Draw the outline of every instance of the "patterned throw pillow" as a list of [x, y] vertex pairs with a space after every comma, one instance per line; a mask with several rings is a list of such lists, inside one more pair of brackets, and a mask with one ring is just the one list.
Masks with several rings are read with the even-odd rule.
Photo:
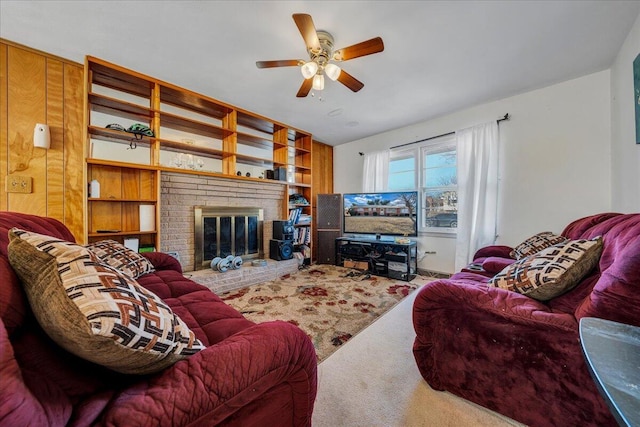
[[528, 238], [518, 245], [511, 251], [510, 256], [515, 259], [519, 260], [531, 255], [533, 255], [548, 247], [566, 242], [568, 239], [563, 236], [557, 235], [551, 232], [548, 231], [542, 232]]
[[33, 312], [42, 327], [52, 339], [64, 348], [80, 357], [119, 372], [130, 374], [146, 374], [159, 371], [205, 348], [187, 326], [161, 299], [129, 277], [100, 262], [97, 256], [83, 246], [47, 236], [14, 228], [10, 232], [9, 259], [12, 266], [22, 281]]
[[541, 301], [547, 301], [568, 291], [574, 287], [598, 264], [603, 247], [602, 239], [598, 237], [593, 240], [578, 240], [570, 241], [547, 248], [534, 255], [518, 261], [507, 267], [491, 279], [487, 286], [503, 288], [520, 293]]
[[104, 240], [87, 244], [85, 247], [95, 254], [103, 262], [134, 279], [136, 279], [141, 276], [155, 271], [154, 267], [145, 257], [114, 240]]

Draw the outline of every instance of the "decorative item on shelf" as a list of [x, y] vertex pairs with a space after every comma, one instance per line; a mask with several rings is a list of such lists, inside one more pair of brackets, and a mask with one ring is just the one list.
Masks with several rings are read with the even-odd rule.
[[297, 193], [289, 195], [289, 202], [290, 204], [301, 205], [309, 205], [309, 204], [308, 200], [304, 197], [304, 195]]
[[241, 171], [237, 171], [236, 175], [238, 176], [242, 176], [242, 172]]
[[247, 177], [251, 177], [251, 176], [250, 172], [248, 172], [244, 175]]
[[101, 195], [100, 188], [100, 182], [95, 179], [93, 179], [89, 184], [89, 197], [94, 198], [100, 198], [100, 193]]
[[184, 163], [183, 153], [178, 153], [173, 157], [173, 161], [172, 163], [178, 168], [183, 168], [181, 167], [185, 164]]
[[275, 179], [274, 174], [274, 170], [267, 170], [265, 171], [266, 175], [266, 178], [269, 179]]
[[136, 123], [126, 129], [126, 132], [134, 134], [135, 139], [140, 140], [144, 137], [142, 136], [155, 137], [154, 132], [147, 125]]
[[188, 154], [186, 156], [186, 167], [193, 170], [195, 169], [195, 164], [193, 156], [194, 155]]
[[139, 246], [139, 239], [137, 238], [124, 238], [123, 241], [123, 245], [127, 248], [132, 250], [135, 252], [139, 252], [140, 247]]
[[34, 147], [49, 149], [50, 147], [50, 131], [49, 126], [45, 124], [37, 123], [34, 129], [34, 135], [33, 139]]
[[181, 143], [182, 142], [189, 145], [195, 145], [195, 140], [190, 138], [185, 138], [181, 139]]
[[122, 125], [115, 123], [110, 123], [112, 124], [107, 124], [106, 127], [108, 129], [120, 131], [126, 132], [126, 130]]
[[143, 204], [139, 206], [139, 213], [140, 231], [155, 231], [155, 216], [156, 214], [154, 205]]

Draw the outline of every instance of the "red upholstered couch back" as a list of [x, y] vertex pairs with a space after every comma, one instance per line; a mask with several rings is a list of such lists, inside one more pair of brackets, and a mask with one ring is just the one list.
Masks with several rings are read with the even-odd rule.
[[[640, 304], [640, 214], [625, 214], [607, 213], [587, 217], [574, 221], [567, 226], [562, 234], [570, 239], [592, 239], [598, 236], [603, 236], [604, 246], [598, 268], [592, 275], [584, 280], [576, 291], [570, 293], [565, 297], [576, 300], [575, 315], [577, 320], [583, 317], [597, 317], [634, 325], [640, 326], [640, 315], [638, 311]], [[549, 305], [554, 306], [563, 303], [563, 296]]]
[[[0, 375], [5, 389], [10, 392], [2, 395], [0, 413], [20, 408], [21, 413], [31, 414], [30, 423], [39, 418], [42, 425], [65, 425], [75, 405], [82, 401], [85, 396], [105, 391], [105, 400], [108, 400], [109, 393], [101, 384], [127, 383], [126, 377], [87, 362], [63, 350], [48, 337], [37, 323], [18, 279], [10, 265], [7, 256], [8, 230], [17, 227], [75, 242], [74, 237], [62, 223], [54, 219], [9, 212], [0, 212]], [[21, 369], [26, 365], [30, 369]]]

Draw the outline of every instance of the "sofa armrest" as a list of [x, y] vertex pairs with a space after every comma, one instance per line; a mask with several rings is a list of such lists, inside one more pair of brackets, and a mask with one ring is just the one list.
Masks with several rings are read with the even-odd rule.
[[141, 254], [149, 260], [153, 265], [156, 270], [174, 270], [180, 273], [184, 272], [180, 263], [177, 259], [172, 256], [162, 252], [146, 252]]
[[513, 249], [512, 247], [503, 245], [490, 245], [492, 246], [487, 246], [479, 249], [474, 255], [473, 260], [476, 260], [480, 258], [495, 257], [507, 258], [511, 258], [510, 254]]
[[506, 267], [514, 263], [516, 260], [512, 258], [495, 257], [491, 256], [493, 257], [488, 257], [482, 262], [482, 266], [483, 270], [489, 273], [495, 274], [499, 273]]
[[115, 398], [100, 424], [107, 425], [172, 426], [195, 425], [217, 425], [232, 417], [234, 423], [247, 423], [255, 413], [243, 414], [241, 409], [259, 399], [275, 387], [286, 385], [286, 391], [260, 403], [273, 411], [272, 425], [277, 424], [278, 419], [292, 419], [295, 426], [310, 426], [317, 385], [317, 366], [315, 350], [310, 340], [303, 331], [289, 323], [277, 321], [257, 324], [176, 364], [170, 368], [138, 384]]
[[443, 279], [426, 284], [420, 291], [414, 303], [413, 314], [415, 327], [422, 327], [420, 320], [441, 314], [443, 310], [464, 311], [463, 315], [473, 312], [489, 316], [498, 320], [511, 322], [527, 327], [546, 327], [575, 332], [578, 327], [575, 317], [569, 314], [553, 312], [546, 304], [521, 294], [500, 288], [489, 287], [484, 284], [477, 284]]
[[[440, 280], [426, 284], [416, 297], [413, 309], [413, 319], [416, 336], [413, 348], [414, 357], [421, 375], [434, 390], [444, 390], [530, 425], [610, 425], [610, 415], [600, 397], [586, 367], [579, 342], [578, 323], [572, 314], [555, 312], [545, 304], [522, 295], [499, 288], [489, 288], [485, 285], [448, 280]], [[541, 407], [546, 408], [544, 413], [539, 412]]]

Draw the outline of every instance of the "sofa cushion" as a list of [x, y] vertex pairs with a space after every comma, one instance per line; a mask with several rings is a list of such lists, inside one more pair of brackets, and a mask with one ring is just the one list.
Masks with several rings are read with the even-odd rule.
[[482, 268], [487, 272], [494, 274], [501, 272], [504, 268], [514, 263], [516, 261], [512, 258], [493, 257], [489, 257], [482, 261]]
[[41, 326], [54, 341], [70, 352], [78, 356], [116, 371], [129, 374], [143, 374], [156, 372], [205, 348], [182, 320], [155, 294], [139, 285], [135, 280], [100, 262], [97, 256], [83, 246], [48, 236], [14, 228], [10, 232], [9, 259], [12, 266], [22, 281], [33, 312]]
[[602, 250], [602, 238], [591, 240], [582, 239], [570, 241], [546, 248], [536, 254], [517, 261], [506, 268], [489, 281], [488, 285], [514, 291], [542, 301], [549, 300], [566, 292], [576, 286], [598, 263]]
[[518, 260], [537, 253], [544, 249], [557, 244], [566, 242], [568, 239], [563, 236], [555, 234], [549, 231], [541, 232], [526, 239], [521, 243], [514, 247], [513, 251], [510, 254], [511, 257]]
[[86, 247], [97, 256], [103, 262], [136, 280], [139, 276], [156, 271], [148, 259], [118, 242], [113, 240], [103, 240], [101, 241], [89, 243]]

